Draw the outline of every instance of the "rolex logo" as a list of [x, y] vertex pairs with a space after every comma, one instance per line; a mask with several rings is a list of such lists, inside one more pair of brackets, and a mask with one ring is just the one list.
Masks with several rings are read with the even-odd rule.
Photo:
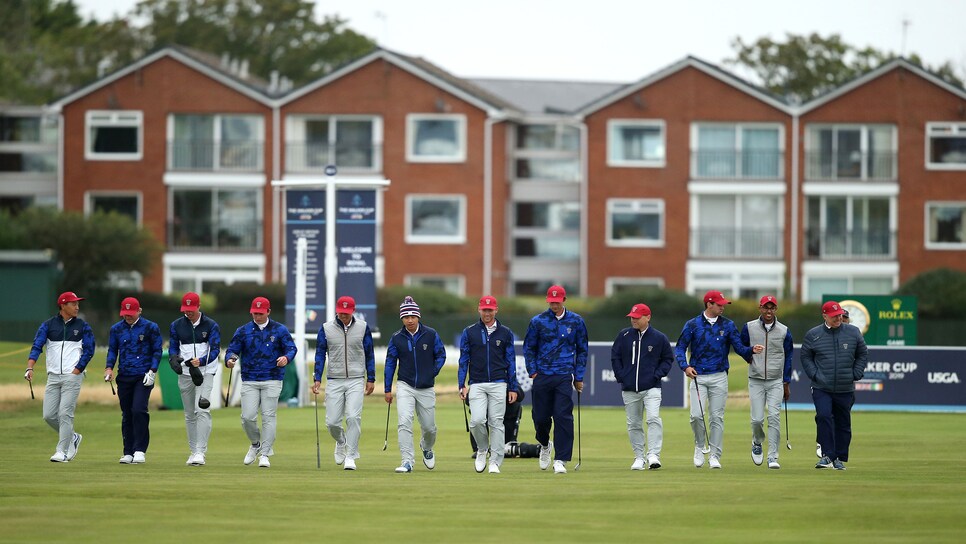
[[891, 301], [891, 305], [893, 310], [896, 311], [900, 310], [902, 303], [901, 299], [896, 298]]

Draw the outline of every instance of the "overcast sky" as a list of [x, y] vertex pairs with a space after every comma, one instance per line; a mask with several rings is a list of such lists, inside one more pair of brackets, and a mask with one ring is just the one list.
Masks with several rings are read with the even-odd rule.
[[[621, 82], [636, 81], [690, 54], [717, 65], [735, 53], [730, 42], [738, 35], [747, 43], [764, 36], [783, 41], [785, 33], [830, 35], [837, 32], [850, 45], [908, 54], [917, 53], [931, 66], [950, 61], [961, 78], [966, 78], [966, 0], [813, 0], [809, 2], [686, 0], [656, 2], [651, 0], [490, 0], [486, 2], [454, 0], [316, 0], [318, 15], [339, 15], [354, 30], [375, 39], [382, 46], [395, 51], [424, 58], [459, 76]], [[85, 17], [93, 16], [100, 21], [128, 13], [138, 0], [74, 0]]]

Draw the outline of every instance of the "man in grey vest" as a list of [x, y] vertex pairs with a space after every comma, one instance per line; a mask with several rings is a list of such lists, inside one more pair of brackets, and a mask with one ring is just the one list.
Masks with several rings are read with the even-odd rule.
[[[343, 465], [344, 470], [356, 470], [355, 460], [360, 457], [358, 447], [361, 434], [361, 414], [363, 407], [363, 395], [369, 395], [374, 391], [375, 364], [372, 335], [366, 322], [354, 317], [355, 301], [351, 296], [341, 296], [336, 303], [336, 319], [323, 324], [318, 333], [315, 362], [313, 393], [317, 395], [321, 387], [321, 378], [328, 355], [329, 365], [325, 394], [326, 424], [331, 435], [336, 441], [334, 456], [337, 465]], [[344, 417], [345, 428], [341, 425]]]
[[752, 459], [756, 465], [761, 465], [763, 461], [762, 443], [765, 437], [764, 422], [766, 407], [768, 419], [768, 469], [780, 469], [778, 458], [780, 435], [780, 415], [781, 401], [789, 399], [793, 345], [792, 335], [786, 326], [776, 319], [777, 300], [774, 296], [766, 295], [761, 298], [759, 308], [760, 318], [746, 323], [741, 332], [741, 340], [745, 346], [761, 345], [765, 348], [759, 353], [754, 353], [749, 360], [748, 385], [751, 407]]

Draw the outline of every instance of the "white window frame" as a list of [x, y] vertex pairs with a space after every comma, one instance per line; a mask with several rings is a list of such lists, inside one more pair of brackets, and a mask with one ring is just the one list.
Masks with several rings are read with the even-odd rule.
[[137, 202], [137, 211], [136, 224], [140, 227], [143, 223], [143, 194], [139, 191], [101, 191], [89, 191], [85, 192], [84, 207], [84, 212], [85, 216], [89, 216], [94, 213], [94, 200], [99, 197], [134, 197]]
[[[93, 161], [140, 161], [143, 157], [143, 141], [144, 135], [143, 112], [136, 110], [124, 110], [120, 111], [104, 110], [90, 110], [85, 113], [85, 159]], [[93, 140], [92, 129], [98, 127], [114, 128], [121, 127], [137, 127], [137, 151], [133, 153], [102, 153], [93, 151]]]
[[[467, 199], [465, 194], [421, 194], [406, 194], [405, 217], [405, 242], [411, 244], [464, 244], [466, 240], [467, 206]], [[454, 235], [433, 235], [413, 234], [412, 229], [412, 207], [415, 200], [423, 201], [428, 200], [452, 201], [457, 203], [459, 211], [458, 226], [458, 233]]]
[[[804, 157], [805, 163], [804, 175], [806, 181], [826, 181], [849, 182], [853, 183], [860, 182], [874, 181], [878, 183], [893, 181], [898, 179], [898, 128], [895, 124], [887, 123], [812, 123], [805, 126], [804, 139], [803, 143], [805, 151]], [[847, 177], [839, 178], [837, 172], [827, 178], [811, 176], [809, 157], [815, 153], [820, 153], [821, 149], [812, 149], [813, 139], [813, 131], [830, 130], [835, 134], [842, 130], [858, 130], [860, 134], [860, 150], [862, 157], [860, 164], [860, 175], [856, 177]], [[873, 178], [868, 169], [868, 165], [865, 159], [871, 151], [870, 128], [887, 127], [891, 129], [891, 144], [889, 150], [878, 150], [891, 152], [892, 159], [890, 168], [892, 177], [888, 179]], [[832, 153], [836, 156], [839, 151], [836, 147]], [[837, 145], [837, 138], [833, 138], [834, 145]]]
[[[606, 165], [612, 167], [637, 168], [662, 168], [666, 166], [667, 154], [667, 137], [666, 122], [661, 119], [609, 119], [607, 123], [607, 136]], [[621, 132], [618, 130], [625, 127], [658, 128], [660, 132], [662, 155], [660, 159], [653, 159], [635, 160], [619, 158], [615, 158], [616, 146], [621, 142], [618, 136]]]
[[[931, 143], [934, 138], [953, 137], [966, 139], [966, 123], [944, 122], [927, 122], [925, 130], [925, 150], [924, 157], [926, 170], [966, 170], [966, 160], [961, 163], [935, 163], [930, 161], [931, 153]], [[932, 133], [943, 131], [940, 135]]]
[[[337, 164], [333, 158], [330, 163], [339, 166], [340, 171], [377, 172], [382, 170], [383, 124], [382, 116], [375, 115], [327, 115], [291, 114], [286, 117], [286, 127], [285, 134], [286, 144], [296, 144], [307, 145], [305, 133], [305, 124], [309, 121], [329, 121], [329, 133], [327, 137], [327, 145], [334, 146], [336, 142], [337, 126], [340, 122], [349, 121], [369, 121], [372, 125], [372, 132], [373, 164], [370, 168], [348, 167]], [[302, 157], [302, 163], [293, 168], [291, 154], [286, 151], [286, 171], [321, 171], [325, 166], [317, 167], [307, 165], [304, 157]]]
[[605, 280], [605, 296], [613, 296], [617, 291], [617, 286], [644, 287], [653, 287], [663, 289], [665, 285], [665, 281], [663, 277], [607, 277]]
[[[467, 153], [467, 117], [462, 114], [413, 114], [406, 115], [406, 162], [427, 163], [460, 163], [466, 161]], [[434, 120], [446, 120], [456, 122], [457, 152], [453, 155], [427, 155], [417, 154], [414, 149], [416, 129], [416, 125], [421, 121], [432, 121]]]
[[[665, 201], [661, 199], [644, 199], [612, 198], [607, 200], [605, 217], [606, 245], [610, 247], [665, 247], [666, 221]], [[613, 235], [613, 228], [612, 217], [615, 212], [634, 213], [646, 213], [651, 212], [659, 214], [659, 237], [653, 240], [641, 239], [630, 239], [614, 240]], [[634, 209], [622, 210], [620, 207], [630, 207]]]
[[948, 250], [959, 251], [966, 250], [966, 240], [960, 243], [950, 242], [934, 242], [930, 241], [930, 209], [934, 207], [960, 207], [966, 210], [966, 201], [927, 201], [924, 205], [924, 245], [926, 249], [933, 250]]
[[456, 289], [453, 291], [446, 291], [459, 296], [466, 296], [466, 291], [465, 287], [466, 283], [466, 279], [464, 275], [452, 274], [408, 274], [404, 276], [404, 284], [410, 286], [425, 286], [420, 280], [441, 280], [445, 282], [455, 280]]
[[819, 302], [818, 298], [811, 296], [809, 287], [811, 279], [820, 278], [845, 279], [848, 283], [847, 291], [852, 291], [855, 278], [862, 278], [891, 279], [893, 291], [899, 287], [899, 264], [895, 262], [876, 262], [864, 263], [859, 273], [853, 263], [844, 263], [809, 261], [802, 264], [802, 288], [801, 301], [806, 302]]
[[[746, 180], [784, 180], [785, 133], [784, 135], [785, 126], [781, 123], [761, 122], [734, 122], [696, 121], [690, 125], [690, 179], [712, 180], [715, 176], [699, 175], [698, 155], [701, 150], [699, 146], [699, 131], [701, 127], [729, 127], [733, 129], [735, 134], [735, 172], [733, 176], [725, 179]], [[776, 129], [778, 134], [778, 145], [777, 172], [775, 177], [767, 177], [751, 176], [741, 170], [742, 162], [737, 159], [743, 151], [743, 141], [742, 134], [745, 129], [755, 129], [757, 128]]]
[[266, 258], [263, 253], [227, 254], [221, 254], [214, 260], [210, 254], [196, 253], [180, 253], [170, 252], [163, 255], [162, 260], [164, 272], [163, 289], [165, 294], [170, 294], [173, 289], [173, 281], [177, 279], [195, 281], [195, 292], [202, 292], [202, 285], [205, 280], [214, 281], [222, 281], [229, 285], [238, 282], [249, 282], [264, 285], [265, 279]]
[[[212, 164], [210, 168], [203, 168], [196, 171], [200, 172], [213, 173], [230, 173], [234, 175], [243, 175], [247, 172], [261, 172], [265, 171], [264, 158], [265, 149], [267, 145], [265, 116], [255, 113], [211, 113], [173, 112], [167, 116], [167, 137], [166, 168], [170, 171], [181, 171], [174, 167], [175, 158], [172, 146], [176, 144], [175, 135], [175, 119], [180, 116], [204, 116], [212, 118]], [[255, 155], [256, 163], [251, 169], [227, 166], [222, 164], [221, 157], [221, 152], [225, 143], [222, 133], [222, 120], [227, 117], [235, 117], [250, 118], [256, 121], [256, 126], [254, 132], [259, 138], [251, 141], [259, 146], [259, 150]]]

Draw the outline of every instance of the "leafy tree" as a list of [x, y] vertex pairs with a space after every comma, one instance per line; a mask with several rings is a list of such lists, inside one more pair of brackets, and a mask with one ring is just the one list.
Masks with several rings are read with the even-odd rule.
[[[751, 70], [769, 91], [782, 96], [796, 96], [805, 101], [825, 93], [869, 71], [898, 57], [895, 53], [880, 51], [870, 47], [861, 49], [845, 43], [837, 33], [826, 38], [814, 33], [807, 36], [788, 33], [784, 42], [764, 37], [747, 44], [739, 37], [733, 38], [732, 47], [736, 52], [736, 56], [725, 60], [726, 64], [743, 66]], [[964, 84], [949, 61], [938, 67], [927, 66], [918, 55], [912, 54], [907, 60], [936, 74], [947, 81], [960, 87]]]
[[896, 291], [896, 295], [914, 296], [918, 297], [918, 307], [921, 317], [966, 318], [966, 272], [945, 268], [941, 268], [922, 273], [910, 279]]
[[161, 246], [147, 230], [139, 228], [130, 217], [112, 212], [107, 214], [99, 212], [86, 217], [78, 212], [60, 212], [51, 208], [33, 207], [15, 216], [5, 212], [0, 213], [0, 249], [54, 249], [63, 267], [62, 288], [77, 291], [85, 291], [104, 284], [111, 272], [135, 271], [144, 274], [148, 273], [161, 251]]

